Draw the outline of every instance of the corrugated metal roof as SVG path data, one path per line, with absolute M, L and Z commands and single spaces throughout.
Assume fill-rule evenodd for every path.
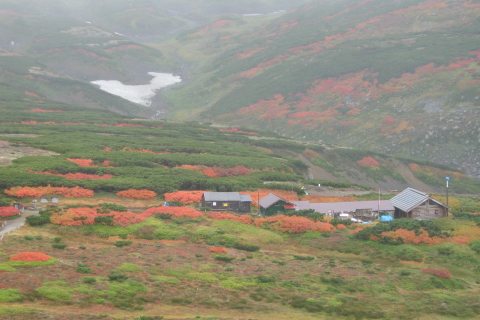
M 243 202 L 252 202 L 251 196 L 249 195 L 240 195 L 240 201 Z
M 394 207 L 398 208 L 405 212 L 411 211 L 410 210 L 429 199 L 429 195 L 412 188 L 408 188 L 403 191 L 394 197 L 390 200 Z
M 206 192 L 205 191 L 204 196 L 205 201 L 242 201 L 238 192 Z
M 259 200 L 259 205 L 263 208 L 268 208 L 274 204 L 279 201 L 283 201 L 287 203 L 293 203 L 289 201 L 272 193 L 270 193 L 270 194 L 266 196 Z
M 361 201 L 343 202 L 321 203 L 309 203 L 305 201 L 296 201 L 292 202 L 296 205 L 297 209 L 298 210 L 312 209 L 317 212 L 326 214 L 330 211 L 331 213 L 338 212 L 354 212 L 358 209 L 370 209 L 373 211 L 377 211 L 379 207 L 379 200 L 373 200 L 371 201 Z M 390 200 L 380 200 L 380 211 L 393 211 L 394 209 L 393 205 L 391 204 Z

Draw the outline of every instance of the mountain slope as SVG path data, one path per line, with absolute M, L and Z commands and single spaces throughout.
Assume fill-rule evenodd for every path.
M 181 110 L 186 105 L 203 111 L 203 118 L 234 124 L 247 124 L 265 127 L 287 136 L 350 146 L 357 146 L 396 154 L 428 159 L 451 165 L 459 164 L 470 175 L 479 177 L 478 107 L 480 100 L 477 93 L 480 85 L 478 35 L 480 28 L 480 3 L 473 1 L 407 0 L 391 2 L 372 0 L 360 1 L 345 0 L 336 2 L 316 1 L 286 14 L 253 33 L 238 35 L 232 40 L 240 43 L 237 47 L 222 54 L 204 71 L 210 76 L 190 85 L 200 99 L 188 98 L 182 99 L 180 95 L 190 92 L 188 87 L 171 96 Z

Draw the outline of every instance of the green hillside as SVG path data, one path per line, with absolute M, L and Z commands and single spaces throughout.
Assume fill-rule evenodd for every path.
M 290 137 L 364 148 L 406 156 L 422 158 L 450 165 L 461 164 L 462 168 L 472 176 L 479 177 L 475 164 L 478 160 L 478 113 L 478 44 L 473 40 L 480 30 L 478 4 L 471 1 L 372 1 L 345 1 L 314 1 L 259 27 L 253 32 L 237 33 L 224 29 L 225 34 L 214 41 L 206 35 L 180 38 L 179 43 L 205 42 L 211 44 L 222 43 L 220 53 L 210 64 L 202 68 L 198 80 L 171 95 L 171 101 L 176 105 L 171 117 L 186 118 L 186 109 L 195 111 L 190 117 L 200 115 L 206 119 L 238 125 L 248 124 L 269 129 Z

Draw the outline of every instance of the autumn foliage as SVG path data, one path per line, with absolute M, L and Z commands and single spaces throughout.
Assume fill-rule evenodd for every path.
M 364 158 L 358 161 L 357 162 L 358 166 L 365 168 L 370 168 L 377 167 L 379 166 L 379 162 L 373 158 L 371 157 L 364 157 Z
M 91 180 L 104 179 L 110 179 L 114 176 L 113 175 L 107 174 L 101 175 L 103 176 L 91 174 L 87 174 L 79 172 L 75 173 L 59 174 L 48 172 L 34 172 L 37 174 L 41 174 L 59 176 L 64 177 L 68 179 L 87 179 Z
M 11 261 L 27 261 L 31 262 L 36 261 L 48 261 L 51 257 L 44 253 L 38 252 L 22 252 L 13 256 L 8 260 Z
M 21 212 L 20 211 L 12 206 L 7 206 L 3 207 L 0 207 L 0 218 L 6 218 L 17 215 Z
M 427 268 L 419 270 L 423 273 L 430 274 L 431 274 L 437 277 L 444 278 L 451 278 L 452 276 L 450 272 L 446 269 L 442 268 Z
M 114 211 L 110 211 L 106 213 L 101 213 L 101 207 L 81 207 L 79 208 L 71 208 L 64 210 L 54 212 L 50 218 L 51 223 L 59 225 L 70 226 L 93 225 L 102 222 L 96 222 L 94 218 L 100 217 L 111 218 L 111 223 L 112 225 L 124 227 L 133 224 L 144 222 L 147 218 L 153 216 L 146 212 L 139 214 L 127 211 L 123 212 Z
M 256 226 L 262 226 L 265 224 L 270 224 L 270 228 L 281 232 L 290 233 L 302 233 L 308 231 L 308 230 L 320 232 L 332 232 L 336 228 L 330 223 L 316 221 L 316 222 L 304 217 L 278 215 L 274 216 L 265 218 L 259 218 L 254 221 Z
M 458 244 L 468 244 L 469 239 L 465 236 L 449 237 L 439 236 L 435 236 L 431 237 L 428 231 L 422 228 L 417 231 L 413 230 L 408 230 L 401 228 L 394 231 L 383 232 L 381 235 L 381 238 L 390 237 L 394 240 L 400 240 L 404 243 L 408 243 L 419 244 L 421 243 L 431 245 L 439 244 L 447 242 L 450 242 Z M 371 240 L 378 240 L 379 238 L 371 234 Z
M 148 190 L 144 189 L 138 190 L 132 189 L 128 189 L 130 190 L 121 191 L 116 193 L 117 196 L 135 199 L 152 199 L 156 197 L 158 195 L 153 191 Z
M 60 195 L 68 198 L 73 197 L 94 197 L 94 191 L 77 186 L 72 188 L 64 187 L 54 187 L 49 186 L 45 187 L 14 187 L 10 189 L 4 189 L 5 194 L 16 197 L 25 198 L 25 197 L 32 198 L 36 198 L 48 195 Z
M 255 222 L 254 221 L 253 217 L 249 215 L 240 215 L 240 216 L 225 212 L 215 212 L 207 214 L 207 217 L 214 220 L 229 220 L 239 222 L 245 224 L 251 225 Z
M 93 164 L 93 160 L 91 159 L 79 159 L 67 158 L 67 160 L 77 164 L 77 165 L 87 167 L 95 167 L 97 166 Z
M 198 202 L 200 202 L 203 194 L 205 191 L 196 190 L 194 191 L 178 191 L 170 193 L 166 193 L 165 192 L 164 197 L 167 202 L 170 201 L 179 201 L 185 204 L 190 204 Z
M 209 250 L 214 253 L 221 254 L 227 253 L 227 248 L 221 247 L 210 247 Z
M 174 218 L 182 218 L 186 217 L 191 218 L 196 218 L 204 216 L 201 212 L 195 209 L 187 207 L 161 206 L 163 207 L 155 207 L 147 209 L 144 213 L 152 215 L 158 213 L 171 215 L 173 219 Z

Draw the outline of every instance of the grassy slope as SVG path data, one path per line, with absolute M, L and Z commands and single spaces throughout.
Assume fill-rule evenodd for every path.
M 25 227 L 5 237 L 0 252 L 0 268 L 5 269 L 0 278 L 10 291 L 1 290 L 0 299 L 8 299 L 16 304 L 1 304 L 0 313 L 6 319 L 27 319 L 43 314 L 57 320 L 74 313 L 76 319 L 107 318 L 137 319 L 141 316 L 161 316 L 178 319 L 205 318 L 237 319 L 239 315 L 252 319 L 349 319 L 353 317 L 372 319 L 454 319 L 458 318 L 473 319 L 478 311 L 478 254 L 465 245 L 442 244 L 431 247 L 426 245 L 407 245 L 393 246 L 349 239 L 350 229 L 335 232 L 329 235 L 313 232 L 291 235 L 229 221 L 213 221 L 205 218 L 198 222 L 179 219 L 176 223 L 151 218 L 144 223 L 124 228 L 134 244 L 120 248 L 113 246 L 118 237 L 105 238 L 115 227 L 97 226 L 90 228 L 47 226 L 39 228 Z M 232 263 L 219 262 L 209 250 L 211 242 L 218 238 L 241 240 L 260 245 L 261 251 L 252 253 L 228 248 L 228 255 L 235 258 Z M 31 268 L 13 265 L 7 262 L 10 256 L 23 251 L 44 252 L 60 261 L 54 264 Z M 178 236 L 188 235 L 188 241 L 148 240 L 133 239 L 156 229 Z M 420 268 L 446 268 L 454 276 L 450 279 L 438 278 L 422 273 Z M 438 225 L 473 231 L 467 222 L 445 218 Z M 117 270 L 129 277 L 127 282 L 108 281 L 109 272 Z M 66 250 L 53 249 L 54 237 L 58 237 L 68 246 Z M 84 277 L 94 277 L 96 284 L 84 284 Z M 313 257 L 313 261 L 297 260 L 295 255 Z M 78 272 L 78 265 L 88 269 L 88 273 Z M 97 236 L 97 231 L 104 234 L 102 239 Z

